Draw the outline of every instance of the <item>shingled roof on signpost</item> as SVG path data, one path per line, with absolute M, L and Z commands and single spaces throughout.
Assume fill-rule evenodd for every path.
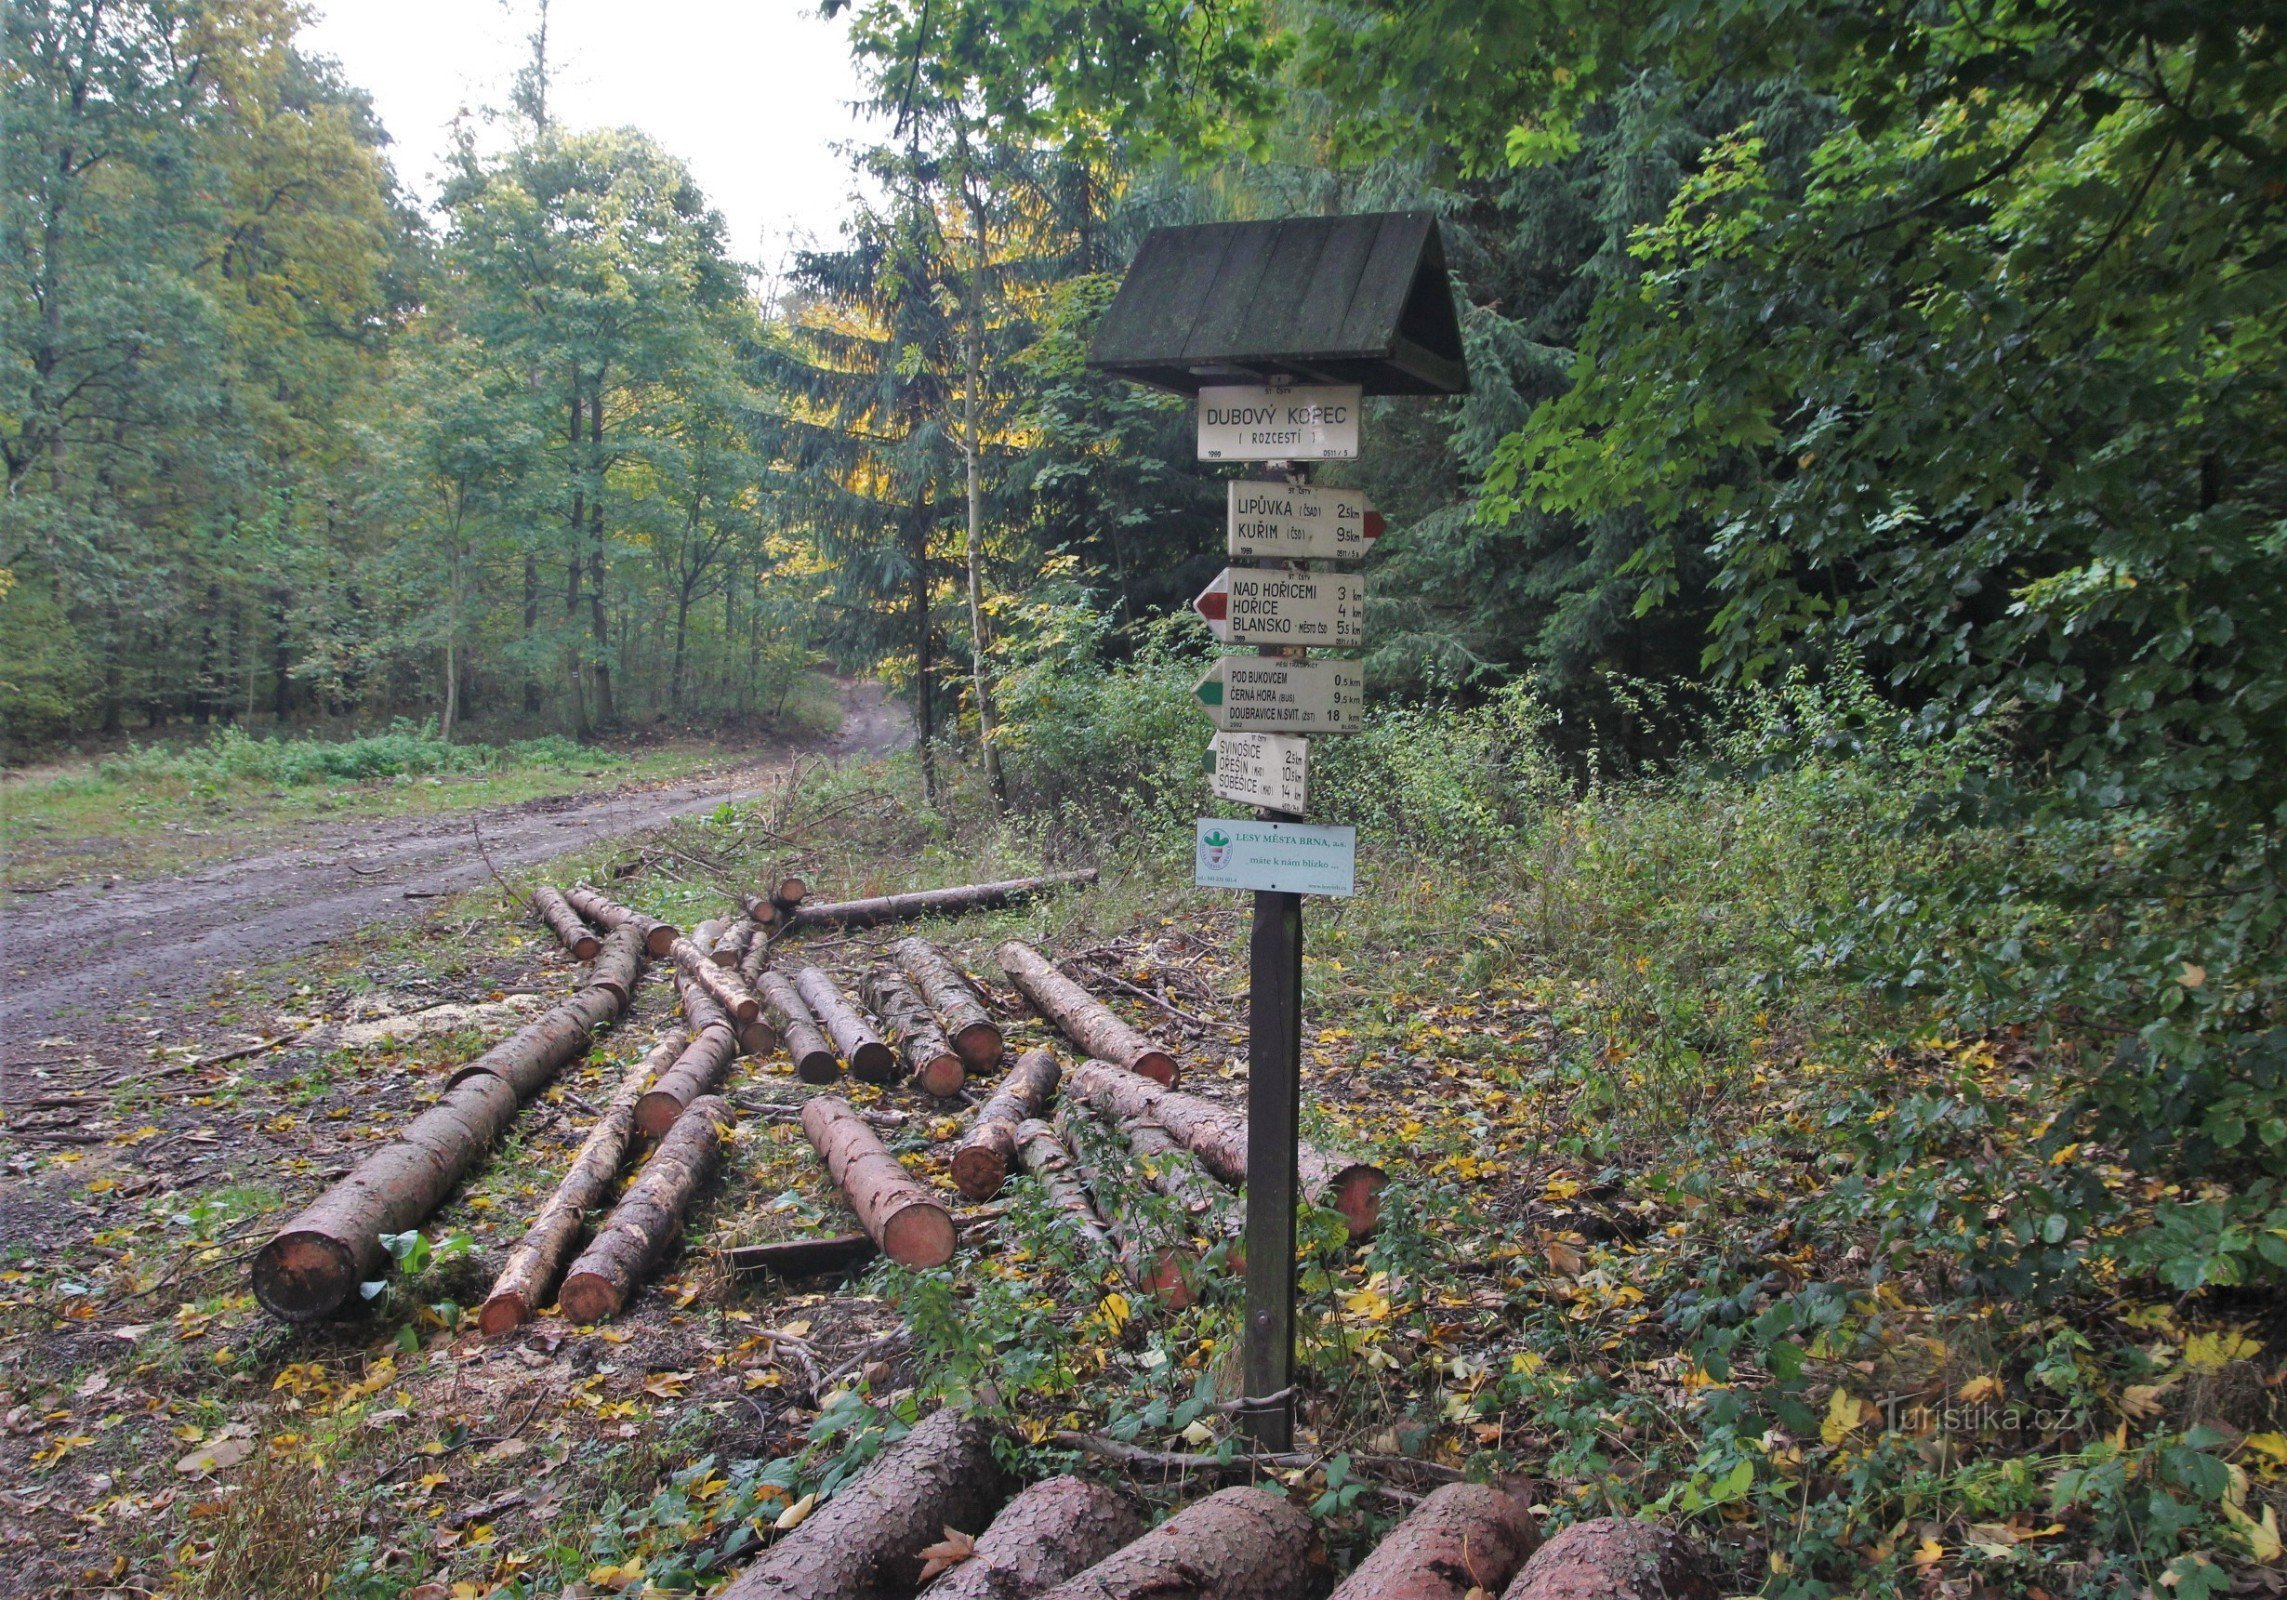
M 1307 382 L 1360 383 L 1367 395 L 1438 395 L 1468 392 L 1469 378 L 1438 227 L 1428 212 L 1401 212 L 1158 228 L 1148 234 L 1093 342 L 1087 365 L 1159 388 L 1194 395 L 1203 385 L 1260 382 L 1277 376 Z

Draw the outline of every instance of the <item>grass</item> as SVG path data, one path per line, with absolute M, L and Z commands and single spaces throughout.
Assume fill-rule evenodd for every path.
M 1311 1218 L 1302 1269 L 1305 1470 L 1286 1475 L 1344 1562 L 1371 1545 L 1396 1511 L 1372 1484 L 1419 1493 L 1438 1469 L 1528 1475 L 1549 1522 L 1646 1510 L 1690 1524 L 1721 1559 L 1727 1592 L 2072 1595 L 2213 1592 L 2249 1567 L 2287 1499 L 2279 1302 L 2262 1291 L 2176 1296 L 2112 1270 L 2034 1298 L 1995 1287 L 1986 1222 L 2072 1174 L 2147 1210 L 2166 1184 L 2102 1147 L 2043 1148 L 2065 1079 L 2032 1033 L 1962 1026 L 1922 1003 L 1899 1005 L 1838 978 L 1805 930 L 1914 865 L 1921 843 L 1889 825 L 1918 779 L 1846 757 L 1753 776 L 1722 767 L 1583 793 L 1502 785 L 1488 745 L 1424 724 L 1428 751 L 1390 734 L 1370 832 L 1355 900 L 1309 907 L 1304 1073 L 1309 1135 L 1377 1156 L 1397 1177 L 1378 1238 L 1357 1248 Z M 1021 1180 L 973 1247 L 931 1274 L 877 1267 L 843 1290 L 733 1280 L 713 1265 L 713 1246 L 847 1225 L 800 1133 L 760 1108 L 801 1095 L 781 1060 L 746 1062 L 735 1085 L 750 1111 L 678 1257 L 619 1323 L 481 1348 L 460 1324 L 485 1279 L 663 1013 L 656 984 L 641 1017 L 572 1069 L 424 1232 L 471 1237 L 477 1254 L 395 1282 L 365 1315 L 307 1332 L 267 1325 L 245 1297 L 239 1251 L 417 1105 L 477 1040 L 299 1057 L 208 1074 L 187 1109 L 127 1100 L 103 1146 L 39 1153 L 26 1196 L 84 1208 L 90 1228 L 9 1263 L 11 1343 L 156 1322 L 130 1349 L 98 1335 L 17 1367 L 5 1400 L 44 1422 L 0 1460 L 73 1515 L 93 1568 L 120 1556 L 147 1590 L 398 1596 L 427 1581 L 489 1597 L 704 1587 L 801 1499 L 861 1462 L 898 1418 L 941 1399 L 1005 1417 L 1028 1474 L 1072 1467 L 1069 1430 L 1197 1455 L 1228 1448 L 1239 1286 L 1210 1269 L 1198 1305 L 1174 1311 L 1079 1249 Z M 720 911 L 729 888 L 795 869 L 833 898 L 1017 873 L 1075 846 L 1081 823 L 1001 823 L 965 770 L 931 813 L 908 762 L 819 772 L 640 844 L 562 863 L 681 923 Z M 1194 1092 L 1244 1095 L 1245 901 L 1190 889 L 1178 833 L 1096 830 L 1105 876 L 1094 889 L 930 930 L 976 971 L 1009 935 L 1170 991 L 1211 1025 L 1193 1029 L 1125 997 L 1114 1008 L 1179 1045 Z M 377 988 L 450 995 L 569 982 L 563 959 L 491 893 L 459 897 L 423 924 L 359 935 L 304 968 L 249 975 L 249 993 L 326 1014 Z M 128 1200 L 93 1185 L 138 1170 L 143 1121 L 238 1121 L 230 1154 Z M 942 1190 L 959 1108 L 854 1085 L 908 1118 L 887 1136 L 914 1172 Z M 157 1510 L 172 1455 L 236 1422 L 265 1454 Z M 852 1374 L 813 1406 L 787 1339 L 835 1362 L 903 1324 L 914 1351 Z M 802 946 L 850 985 L 899 929 Z M 1143 1486 L 1164 1507 L 1223 1480 L 1203 1470 Z M 1048 1039 L 1038 1021 L 1013 1021 L 1012 1049 Z

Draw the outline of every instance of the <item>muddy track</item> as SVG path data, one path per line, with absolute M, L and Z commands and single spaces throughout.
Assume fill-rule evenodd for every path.
M 225 972 L 272 962 L 386 920 L 420 915 L 433 896 L 480 886 L 499 870 L 545 861 L 756 794 L 798 752 L 791 747 L 702 778 L 588 796 L 555 797 L 445 816 L 375 819 L 306 830 L 295 841 L 181 874 L 35 896 L 11 894 L 0 924 L 0 1064 L 31 1061 L 41 1036 L 62 1032 L 91 1045 L 116 1013 L 202 1001 Z M 906 720 L 873 683 L 845 689 L 843 726 L 826 753 L 863 756 L 896 748 L 910 737 Z

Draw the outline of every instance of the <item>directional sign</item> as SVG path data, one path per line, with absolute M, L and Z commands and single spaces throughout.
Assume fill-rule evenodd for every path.
M 1228 485 L 1228 554 L 1236 558 L 1315 558 L 1362 561 L 1384 529 L 1383 517 L 1368 506 L 1364 491 L 1235 480 Z
M 1201 460 L 1250 461 L 1353 458 L 1359 453 L 1359 418 L 1363 392 L 1358 385 L 1203 386 L 1198 395 L 1198 453 Z
M 1195 883 L 1198 887 L 1244 889 L 1344 897 L 1354 892 L 1356 830 L 1352 827 L 1210 818 L 1196 820 Z
M 1219 639 L 1232 644 L 1293 644 L 1329 647 L 1361 647 L 1364 642 L 1365 581 L 1362 576 L 1231 566 L 1218 575 L 1193 603 Z
M 1194 690 L 1217 729 L 1305 734 L 1345 734 L 1358 732 L 1362 725 L 1363 669 L 1355 663 L 1338 661 L 1302 662 L 1270 657 L 1233 656 L 1217 659 Z
M 1211 789 L 1218 798 L 1300 815 L 1307 810 L 1308 740 L 1302 737 L 1273 733 L 1218 732 L 1209 742 L 1212 754 Z

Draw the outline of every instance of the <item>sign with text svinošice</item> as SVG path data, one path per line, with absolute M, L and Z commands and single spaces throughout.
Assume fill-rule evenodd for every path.
M 1297 814 L 1307 812 L 1308 739 L 1276 733 L 1218 732 L 1211 740 L 1211 790 L 1217 798 Z
M 1230 567 L 1217 576 L 1192 604 L 1218 638 L 1231 644 L 1280 644 L 1343 648 L 1364 645 L 1365 579 L 1355 574 L 1313 573 L 1268 568 Z
M 1216 728 L 1225 730 L 1298 734 L 1348 734 L 1361 730 L 1364 680 L 1362 666 L 1348 661 L 1295 661 L 1272 657 L 1233 656 L 1217 659 L 1194 690 Z
M 1292 385 L 1203 386 L 1197 398 L 1198 453 L 1201 460 L 1252 461 L 1355 458 L 1359 451 L 1359 419 L 1363 393 L 1359 385 Z
M 1354 892 L 1356 831 L 1353 827 L 1209 818 L 1196 821 L 1195 885 L 1205 888 L 1222 888 L 1346 897 Z
M 1365 491 L 1237 480 L 1228 483 L 1227 553 L 1236 559 L 1311 558 L 1363 561 L 1384 529 L 1384 519 L 1368 505 Z

